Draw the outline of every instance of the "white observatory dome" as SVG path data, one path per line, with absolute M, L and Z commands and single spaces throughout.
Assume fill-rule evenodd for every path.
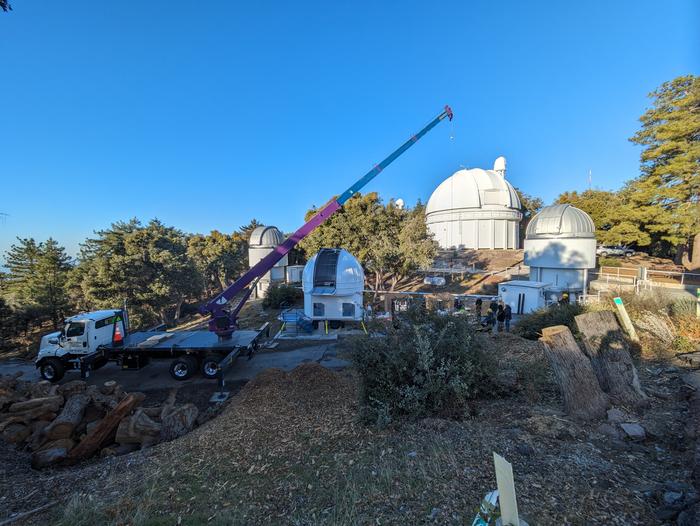
M 364 272 L 362 266 L 354 256 L 344 249 L 330 248 L 323 248 L 308 261 L 303 269 L 302 284 L 304 295 L 304 310 L 306 315 L 315 320 L 361 320 L 364 312 L 363 306 Z
M 589 269 L 596 268 L 596 249 L 595 224 L 587 213 L 568 204 L 545 207 L 531 219 L 527 227 L 524 245 L 524 263 L 530 267 L 530 280 L 549 283 L 553 290 L 567 290 L 574 293 L 583 290 L 587 285 Z
M 534 216 L 528 224 L 526 231 L 526 239 L 551 238 L 595 238 L 595 224 L 589 215 L 585 212 L 569 204 L 563 204 L 545 207 L 539 213 Z
M 520 209 L 521 205 L 515 188 L 505 179 L 506 167 L 506 158 L 500 157 L 495 161 L 493 170 L 486 170 L 478 168 L 459 170 L 439 185 L 429 198 L 426 209 L 426 219 L 429 230 L 433 233 L 441 248 L 448 249 L 453 248 L 516 249 L 519 245 L 519 223 L 522 217 Z
M 249 266 L 252 267 L 273 251 L 280 244 L 284 242 L 284 236 L 281 231 L 274 226 L 259 226 L 253 230 L 250 236 L 248 250 L 249 262 Z M 276 283 L 283 282 L 286 274 L 285 268 L 288 264 L 288 256 L 286 255 L 278 261 L 271 270 L 261 277 L 257 284 L 257 289 L 255 292 L 255 297 L 264 297 L 271 284 Z
M 284 236 L 281 231 L 274 226 L 258 226 L 252 232 L 249 241 L 249 246 L 262 247 L 271 247 L 273 248 L 280 244 L 284 241 Z

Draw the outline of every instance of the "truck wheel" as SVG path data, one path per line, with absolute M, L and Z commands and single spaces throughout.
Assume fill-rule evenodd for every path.
M 169 370 L 171 375 L 175 380 L 182 381 L 190 378 L 197 370 L 197 360 L 193 356 L 185 355 L 172 361 Z
M 200 370 L 203 377 L 209 379 L 215 379 L 218 377 L 219 367 L 219 363 L 221 360 L 221 356 L 214 354 L 210 354 L 205 357 L 202 361 Z
M 42 378 L 51 382 L 57 382 L 61 380 L 65 373 L 65 368 L 62 362 L 56 358 L 48 358 L 42 362 L 39 368 L 40 370 L 40 374 Z

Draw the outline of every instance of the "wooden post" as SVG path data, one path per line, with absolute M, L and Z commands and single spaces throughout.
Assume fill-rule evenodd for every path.
M 622 324 L 626 331 L 629 336 L 633 341 L 638 342 L 639 340 L 638 336 L 636 332 L 622 300 L 620 297 L 615 297 L 613 300 L 618 311 L 619 316 Z
M 609 405 L 609 399 L 601 388 L 589 359 L 580 349 L 568 327 L 560 325 L 543 329 L 543 334 L 540 339 L 545 345 L 546 354 L 554 371 L 556 380 L 562 394 L 566 413 L 579 420 L 590 420 L 603 418 Z
M 635 366 L 630 355 L 628 342 L 621 330 L 614 313 L 610 311 L 601 311 L 582 314 L 575 317 L 576 324 L 583 337 L 584 348 L 591 361 L 601 387 L 610 397 L 613 403 L 638 407 L 648 404 L 647 395 L 642 390 Z

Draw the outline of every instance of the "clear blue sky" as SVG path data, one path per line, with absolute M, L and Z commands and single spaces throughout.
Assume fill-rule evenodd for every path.
M 299 226 L 307 209 L 339 193 L 449 103 L 455 111 L 454 125 L 442 124 L 369 185 L 383 196 L 426 201 L 435 186 L 460 166 L 489 168 L 499 154 L 508 157 L 509 179 L 524 191 L 550 202 L 563 190 L 586 189 L 589 168 L 596 188 L 612 189 L 638 174 L 638 148 L 628 142 L 648 101 L 646 94 L 662 82 L 679 75 L 700 72 L 700 3 L 691 0 L 564 2 L 559 1 L 349 2 L 163 2 L 41 1 L 13 0 L 14 12 L 0 14 L 0 211 L 10 215 L 0 225 L 0 252 L 7 249 L 16 236 L 59 239 L 74 255 L 81 239 L 117 220 L 156 218 L 189 232 L 231 231 L 253 218 L 289 231 Z

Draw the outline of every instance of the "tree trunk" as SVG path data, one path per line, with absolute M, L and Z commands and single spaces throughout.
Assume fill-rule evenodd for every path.
M 107 414 L 103 420 L 74 448 L 70 452 L 66 460 L 70 464 L 92 456 L 117 428 L 121 420 L 125 417 L 140 403 L 146 398 L 142 393 L 132 393 L 122 400 L 114 410 Z
M 610 311 L 583 313 L 575 317 L 577 328 L 583 336 L 584 349 L 591 361 L 599 383 L 602 389 L 607 393 L 614 404 L 636 407 L 642 407 L 649 402 L 641 387 L 635 366 L 630 355 L 628 342 L 621 330 L 614 313 Z
M 180 313 L 182 306 L 184 302 L 184 298 L 183 300 L 182 298 L 177 301 L 175 309 L 174 318 L 174 322 L 176 326 L 179 322 L 180 318 Z
M 162 426 L 160 436 L 161 440 L 171 440 L 187 433 L 194 427 L 199 410 L 194 404 L 189 403 L 175 409 L 167 414 L 162 420 Z
M 609 405 L 608 397 L 601 389 L 590 362 L 584 353 L 579 348 L 568 327 L 560 325 L 543 329 L 543 334 L 540 339 L 545 345 L 546 354 L 554 371 L 557 382 L 563 397 L 565 412 L 577 420 L 590 420 L 603 418 Z
M 46 437 L 50 440 L 54 440 L 70 438 L 76 428 L 81 421 L 86 407 L 90 401 L 90 397 L 85 394 L 73 394 L 66 402 L 61 412 L 58 416 L 45 430 Z
M 157 442 L 159 438 L 161 430 L 161 424 L 151 419 L 143 410 L 139 409 L 133 416 L 125 418 L 120 422 L 116 433 L 115 442 L 121 444 L 139 444 L 143 446 L 151 445 Z
M 683 253 L 682 259 L 682 263 L 686 270 L 693 271 L 700 270 L 700 233 L 698 233 L 693 236 L 692 248 L 691 251 L 690 259 L 687 251 Z
M 63 403 L 63 397 L 59 395 L 46 397 L 36 398 L 21 402 L 16 402 L 9 407 L 9 413 L 23 413 L 31 411 L 38 413 L 45 412 L 57 412 Z

